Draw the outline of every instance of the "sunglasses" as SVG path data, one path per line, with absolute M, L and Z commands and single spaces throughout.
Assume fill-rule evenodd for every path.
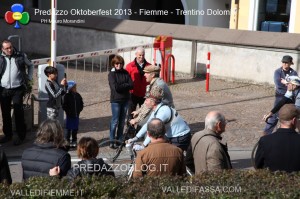
M 291 62 L 281 62 L 284 64 L 289 64 Z
M 117 62 L 116 61 L 115 65 L 120 65 L 118 64 L 123 65 L 123 63 Z

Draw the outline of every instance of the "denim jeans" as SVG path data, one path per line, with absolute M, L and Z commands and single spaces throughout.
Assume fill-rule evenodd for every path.
M 264 129 L 264 132 L 269 135 L 270 134 L 272 133 L 278 122 L 278 112 L 274 114 L 267 120 L 267 121 L 266 125 Z M 278 102 L 279 104 L 280 100 L 284 97 L 284 95 L 280 95 L 276 94 L 275 97 L 274 107 Z
M 110 124 L 110 140 L 116 139 L 120 141 L 122 141 L 123 136 L 123 132 L 125 123 L 126 116 L 128 108 L 128 101 L 124 101 L 126 102 L 112 103 L 111 102 L 112 118 Z M 115 138 L 115 134 L 117 130 L 117 135 Z

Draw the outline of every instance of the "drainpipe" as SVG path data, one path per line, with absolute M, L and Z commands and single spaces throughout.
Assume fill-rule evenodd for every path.
M 235 0 L 235 3 L 233 7 L 233 28 L 231 29 L 238 29 L 238 20 L 239 14 L 238 16 L 239 10 L 239 0 Z

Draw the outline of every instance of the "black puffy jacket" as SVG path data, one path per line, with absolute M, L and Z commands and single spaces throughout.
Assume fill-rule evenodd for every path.
M 105 163 L 102 158 L 98 158 L 100 159 L 92 159 L 79 161 L 76 165 L 75 163 L 72 168 L 68 171 L 67 176 L 69 178 L 73 179 L 79 176 L 82 177 L 80 176 L 89 175 L 87 176 L 95 175 L 100 176 L 104 175 L 108 175 L 115 176 L 111 166 Z
M 80 112 L 83 110 L 83 102 L 82 98 L 80 94 L 76 92 L 77 93 L 70 91 L 66 94 L 65 94 L 63 102 L 63 108 L 66 113 L 67 116 L 70 117 L 79 117 Z
M 66 150 L 61 148 L 56 148 L 53 143 L 39 144 L 34 143 L 36 144 L 32 147 L 27 149 L 23 152 L 22 159 L 23 175 L 23 179 L 28 179 L 29 177 L 36 176 L 49 176 L 49 170 L 56 166 L 60 166 L 60 176 L 65 176 L 70 168 L 71 168 L 71 159 L 70 155 Z
M 123 102 L 129 100 L 130 96 L 129 90 L 133 89 L 133 83 L 129 74 L 126 70 L 123 69 L 117 70 L 116 71 L 114 67 L 110 72 L 108 76 L 109 84 L 111 91 L 110 102 L 115 102 L 115 103 L 119 102 Z

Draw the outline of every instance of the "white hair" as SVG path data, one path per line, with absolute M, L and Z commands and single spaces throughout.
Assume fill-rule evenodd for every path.
M 142 47 L 137 47 L 135 52 L 137 53 L 140 52 L 145 53 L 145 49 Z
M 207 114 L 206 118 L 205 119 L 205 129 L 210 129 L 214 131 L 216 128 L 216 124 L 219 122 L 225 122 L 225 118 L 222 114 L 218 112 L 214 112 L 212 115 L 212 113 Z

